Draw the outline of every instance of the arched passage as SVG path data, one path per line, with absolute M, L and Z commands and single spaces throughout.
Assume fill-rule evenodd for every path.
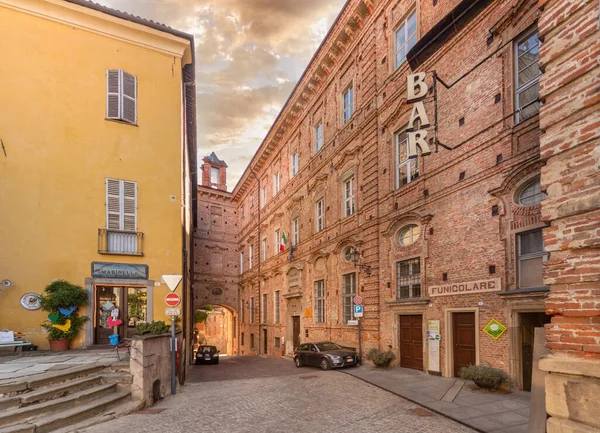
M 222 355 L 238 355 L 238 329 L 237 314 L 234 309 L 228 306 L 216 304 L 203 304 L 195 310 L 194 317 L 193 342 L 194 352 L 199 345 L 203 344 L 216 346 Z

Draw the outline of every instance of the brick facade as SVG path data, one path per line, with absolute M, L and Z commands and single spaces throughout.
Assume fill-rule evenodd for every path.
M 534 111 L 526 120 L 527 104 L 519 114 L 515 113 L 516 98 L 515 55 L 524 35 L 534 39 L 539 12 L 536 1 L 479 1 L 456 21 L 444 16 L 467 2 L 395 1 L 352 0 L 346 5 L 228 200 L 235 204 L 237 257 L 230 262 L 245 266 L 237 280 L 240 290 L 236 312 L 244 340 L 239 353 L 291 353 L 298 342 L 327 339 L 358 347 L 357 326 L 346 324 L 344 294 L 354 281 L 357 294 L 363 298 L 364 316 L 361 321 L 363 354 L 371 348 L 393 349 L 399 363 L 453 377 L 461 359 L 488 363 L 509 373 L 517 387 L 526 388 L 533 329 L 546 323 L 544 299 L 548 291 L 542 280 L 543 249 L 531 257 L 524 253 L 545 227 L 538 199 L 528 203 L 521 198 L 539 178 L 541 170 L 539 117 Z M 423 100 L 432 126 L 427 129 L 432 153 L 412 160 L 410 183 L 398 176 L 397 134 L 407 125 L 414 103 L 406 103 L 408 74 L 427 71 L 426 82 L 431 91 Z M 395 67 L 397 32 L 416 12 L 417 45 L 408 58 Z M 439 369 L 428 362 L 428 351 L 438 343 L 425 337 L 430 321 L 439 321 Z M 433 296 L 432 289 L 440 286 L 458 290 L 481 284 L 492 291 Z M 509 329 L 496 340 L 482 330 L 493 318 Z M 345 123 L 344 96 L 352 88 L 353 114 Z M 218 199 L 201 188 L 200 209 Z M 360 267 L 347 260 L 348 247 L 360 251 Z M 282 253 L 276 245 L 276 231 L 289 238 Z M 322 125 L 323 145 L 318 149 L 316 126 Z M 290 244 L 294 242 L 295 220 L 300 232 L 290 258 Z M 275 319 L 275 298 L 279 292 L 279 324 Z M 455 358 L 457 342 L 467 357 Z M 444 27 L 456 30 L 436 39 Z M 323 281 L 324 297 L 314 289 Z M 324 322 L 317 319 L 324 302 Z M 324 216 L 318 215 L 322 200 Z M 535 83 L 538 71 L 531 68 Z M 440 79 L 434 85 L 434 71 Z M 462 347 L 463 336 L 470 341 Z M 249 262 L 252 248 L 253 267 Z
M 542 219 L 549 225 L 544 231 L 544 242 L 550 257 L 545 266 L 545 282 L 551 289 L 546 302 L 547 313 L 552 315 L 552 323 L 546 326 L 546 346 L 553 354 L 539 362 L 543 369 L 551 372 L 546 381 L 547 388 L 546 399 L 548 413 L 552 416 L 547 423 L 547 432 L 582 431 L 600 431 L 597 397 L 600 387 L 600 185 L 598 174 L 600 162 L 600 126 L 599 3 L 594 1 L 539 0 L 541 13 L 539 24 L 540 36 L 544 41 L 540 50 L 540 63 L 545 72 L 540 82 L 540 95 L 544 102 L 540 115 L 540 123 L 544 133 L 541 138 L 540 156 L 546 163 L 542 170 L 542 187 L 548 191 L 549 197 L 542 202 Z

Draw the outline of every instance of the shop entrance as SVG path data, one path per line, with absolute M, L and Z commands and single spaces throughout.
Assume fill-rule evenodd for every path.
M 120 319 L 123 323 L 117 327 L 120 338 L 128 338 L 135 334 L 137 321 L 147 321 L 147 287 L 102 285 L 96 285 L 94 288 L 95 304 L 94 321 L 94 344 L 101 345 L 109 344 L 109 335 L 113 334 L 113 329 L 109 323 L 109 319 L 113 310 L 118 309 L 117 319 Z
M 422 315 L 401 315 L 400 320 L 400 363 L 402 367 L 410 368 L 419 370 L 423 370 L 423 342 L 422 319 Z
M 519 332 L 519 337 L 521 344 L 521 362 L 523 391 L 531 391 L 531 387 L 533 366 L 534 330 L 537 327 L 544 327 L 545 323 L 550 323 L 551 316 L 546 315 L 544 312 L 528 312 L 524 313 L 519 313 L 519 319 L 520 323 Z
M 471 312 L 453 313 L 452 321 L 453 323 L 453 335 L 454 377 L 460 377 L 460 371 L 462 367 L 466 367 L 470 365 L 476 365 L 476 349 L 475 318 L 475 313 Z

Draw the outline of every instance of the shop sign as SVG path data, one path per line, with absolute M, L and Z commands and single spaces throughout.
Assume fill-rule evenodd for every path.
M 482 280 L 467 282 L 450 284 L 435 286 L 431 286 L 428 288 L 429 296 L 440 296 L 466 294 L 501 291 L 501 283 L 499 278 L 495 278 L 497 279 Z
M 494 319 L 492 318 L 489 323 L 485 326 L 483 330 L 489 335 L 496 340 L 506 331 L 507 327 L 502 324 Z
M 407 128 L 408 158 L 417 158 L 417 147 L 419 147 L 422 155 L 429 155 L 431 152 L 428 142 L 426 141 L 427 133 L 426 127 L 430 125 L 423 100 L 426 96 L 429 88 L 425 82 L 426 75 L 425 71 L 407 75 L 407 103 L 417 101 L 413 106 Z M 419 120 L 419 129 L 415 131 L 414 127 L 416 120 Z
M 128 264 L 116 263 L 96 262 L 92 262 L 91 267 L 91 273 L 93 278 L 110 278 L 133 279 L 147 280 L 149 277 L 149 270 L 148 265 L 140 264 Z

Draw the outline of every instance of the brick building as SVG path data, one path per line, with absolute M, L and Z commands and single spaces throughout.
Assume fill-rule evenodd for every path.
M 211 293 L 215 285 L 229 285 L 231 293 L 240 288 L 233 310 L 239 322 L 239 353 L 289 354 L 299 342 L 325 339 L 356 347 L 360 344 L 352 305 L 354 296 L 363 297 L 364 315 L 360 320 L 362 353 L 373 347 L 394 350 L 399 365 L 451 377 L 464 365 L 486 362 L 507 372 L 521 390 L 531 387 L 533 330 L 549 322 L 544 303 L 549 290 L 543 280 L 543 263 L 549 258 L 541 237 L 547 222 L 542 220 L 541 205 L 546 195 L 539 178 L 544 162 L 540 157 L 538 38 L 539 9 L 536 0 L 405 1 L 350 0 L 346 3 L 233 192 L 216 191 L 207 183 L 200 187 L 200 216 L 216 206 L 222 208 L 236 250 L 227 249 L 227 276 L 213 272 L 213 282 L 197 280 L 196 296 L 204 302 L 220 303 Z M 207 242 L 217 242 L 223 231 L 203 234 Z M 418 73 L 425 73 L 421 87 L 413 85 Z M 198 245 L 197 255 L 204 258 L 211 254 Z M 418 154 L 412 156 L 413 140 L 419 141 Z M 205 160 L 203 180 L 211 165 Z

